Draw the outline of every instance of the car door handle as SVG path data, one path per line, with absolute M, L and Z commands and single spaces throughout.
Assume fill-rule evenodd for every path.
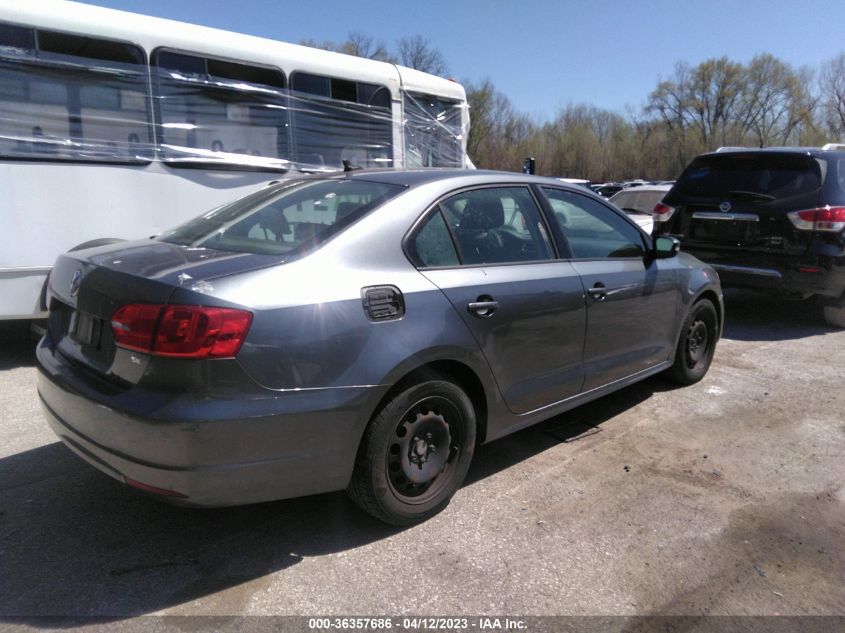
M 591 297 L 597 301 L 602 301 L 606 298 L 608 291 L 606 287 L 600 282 L 595 284 L 592 288 L 588 289 L 587 292 Z
M 489 317 L 499 308 L 499 302 L 491 299 L 486 299 L 484 300 L 480 300 L 473 302 L 467 303 L 467 310 L 475 316 L 482 317 Z M 483 299 L 480 296 L 479 299 Z

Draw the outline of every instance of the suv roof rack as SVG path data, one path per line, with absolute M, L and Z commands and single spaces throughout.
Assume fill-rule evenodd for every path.
M 820 149 L 825 150 L 845 150 L 845 143 L 827 143 Z
M 739 150 L 760 149 L 759 147 L 732 146 L 721 146 L 714 151 L 719 152 Z

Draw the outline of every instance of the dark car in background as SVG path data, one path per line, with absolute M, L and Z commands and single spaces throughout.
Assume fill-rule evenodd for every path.
M 50 425 L 67 446 L 92 465 L 132 487 L 178 503 L 201 506 L 241 504 L 347 489 L 357 505 L 380 519 L 401 525 L 423 520 L 444 508 L 465 477 L 475 447 L 662 371 L 681 385 L 700 381 L 710 364 L 723 323 L 721 290 L 715 271 L 679 249 L 677 240 L 664 237 L 654 241 L 621 212 L 584 189 L 547 178 L 493 172 L 423 170 L 367 172 L 292 178 L 205 214 L 158 237 L 69 253 L 58 258 L 49 281 L 49 327 L 37 350 L 40 398 Z
M 719 273 L 723 285 L 778 291 L 801 297 L 817 296 L 822 299 L 825 318 L 830 325 L 845 327 L 845 145 L 829 145 L 822 148 L 777 148 L 751 149 L 735 148 L 702 155 L 693 160 L 664 199 L 654 210 L 654 234 L 672 236 L 681 240 L 683 250 L 712 265 Z

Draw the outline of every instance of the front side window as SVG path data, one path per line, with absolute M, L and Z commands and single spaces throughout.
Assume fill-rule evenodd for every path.
M 287 101 L 284 75 L 279 69 L 160 49 L 153 56 L 154 87 L 157 106 L 157 121 L 162 159 L 176 163 L 181 161 L 219 163 L 267 168 L 286 166 L 289 152 Z
M 161 240 L 177 244 L 243 252 L 290 255 L 309 249 L 336 234 L 361 217 L 403 191 L 404 187 L 391 184 L 354 180 L 327 179 L 323 180 L 296 180 L 268 188 L 207 213 L 160 236 Z
M 129 162 L 147 161 L 152 158 L 152 144 L 149 100 L 144 52 L 135 45 L 90 37 L 0 23 L 0 155 L 11 158 Z
M 293 160 L 300 165 L 316 169 L 341 167 L 344 160 L 358 167 L 393 167 L 393 127 L 390 92 L 385 86 L 299 72 L 291 76 L 291 106 L 293 131 Z
M 441 202 L 440 206 L 448 226 L 455 238 L 462 263 L 472 265 L 544 260 L 551 259 L 553 255 L 546 230 L 539 210 L 529 190 L 523 187 L 494 187 L 461 192 Z
M 633 226 L 615 212 L 589 197 L 563 190 L 543 188 L 553 211 L 554 217 L 568 242 L 574 258 L 579 259 L 641 257 L 646 253 L 641 233 Z

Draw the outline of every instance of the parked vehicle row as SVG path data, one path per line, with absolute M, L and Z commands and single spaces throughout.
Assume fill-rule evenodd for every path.
M 801 297 L 819 297 L 822 301 L 825 320 L 831 325 L 845 328 L 845 145 L 828 145 L 822 148 L 774 148 L 760 149 L 732 148 L 698 156 L 684 171 L 675 185 L 654 209 L 654 235 L 676 237 L 681 241 L 683 250 L 712 265 L 718 272 L 724 285 L 775 291 Z
M 724 322 L 721 289 L 716 271 L 679 249 L 674 237 L 651 238 L 626 215 L 591 192 L 547 178 L 492 172 L 419 170 L 415 171 L 364 171 L 294 178 L 269 186 L 153 238 L 83 250 L 60 256 L 49 278 L 49 330 L 38 346 L 39 394 L 51 427 L 70 449 L 97 468 L 128 485 L 178 503 L 207 506 L 249 503 L 344 489 L 361 508 L 386 522 L 409 525 L 442 510 L 463 480 L 477 446 L 663 371 L 681 385 L 699 381 L 708 370 Z

